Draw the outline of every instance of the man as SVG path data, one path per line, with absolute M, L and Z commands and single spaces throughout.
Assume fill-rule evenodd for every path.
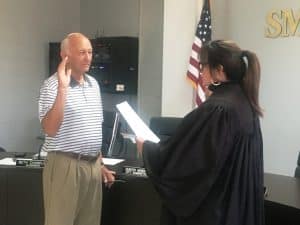
M 45 225 L 100 225 L 102 195 L 102 178 L 106 184 L 111 185 L 114 181 L 114 172 L 109 170 L 103 165 L 101 154 L 103 113 L 99 86 L 94 78 L 86 74 L 89 69 L 92 58 L 92 47 L 89 39 L 82 34 L 78 33 L 71 33 L 61 43 L 61 53 L 62 60 L 56 73 L 47 79 L 44 83 L 40 91 L 39 108 L 39 115 L 43 130 L 46 136 L 43 150 L 48 152 L 48 154 L 43 173 L 44 205 L 45 211 Z

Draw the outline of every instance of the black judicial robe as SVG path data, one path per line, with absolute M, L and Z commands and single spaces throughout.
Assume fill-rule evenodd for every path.
M 161 224 L 167 225 L 264 225 L 263 173 L 263 149 L 262 138 L 258 116 L 253 111 L 239 84 L 227 82 L 213 88 L 213 93 L 205 103 L 184 117 L 175 134 L 169 140 L 156 144 L 145 140 L 143 147 L 143 156 L 145 168 L 150 179 L 154 185 L 162 200 L 164 209 Z

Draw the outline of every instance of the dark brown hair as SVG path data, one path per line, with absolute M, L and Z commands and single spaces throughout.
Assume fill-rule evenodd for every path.
M 204 62 L 207 63 L 210 69 L 217 69 L 221 64 L 228 80 L 240 83 L 243 90 L 254 110 L 259 116 L 263 116 L 262 110 L 259 104 L 258 95 L 259 95 L 260 73 L 260 66 L 259 61 L 255 53 L 251 52 L 247 50 L 242 50 L 238 45 L 231 41 L 215 40 L 208 43 L 201 47 L 200 56 L 200 62 Z

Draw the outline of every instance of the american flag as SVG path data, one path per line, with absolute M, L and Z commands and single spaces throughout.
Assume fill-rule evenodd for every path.
M 199 60 L 198 55 L 201 49 L 202 44 L 203 44 L 211 40 L 211 21 L 210 4 L 209 0 L 204 0 L 204 1 L 201 13 L 200 20 L 197 26 L 195 37 L 192 47 L 192 52 L 190 57 L 188 69 L 187 73 L 187 77 L 192 83 L 196 91 L 196 103 L 198 107 L 202 102 L 206 101 L 205 100 L 205 88 L 203 85 L 202 78 L 199 69 Z

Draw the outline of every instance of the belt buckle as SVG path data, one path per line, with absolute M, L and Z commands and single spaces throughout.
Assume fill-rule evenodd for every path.
M 80 160 L 84 160 L 89 162 L 93 162 L 96 161 L 99 156 L 99 154 L 98 154 L 94 156 L 89 155 L 79 154 L 78 159 Z

